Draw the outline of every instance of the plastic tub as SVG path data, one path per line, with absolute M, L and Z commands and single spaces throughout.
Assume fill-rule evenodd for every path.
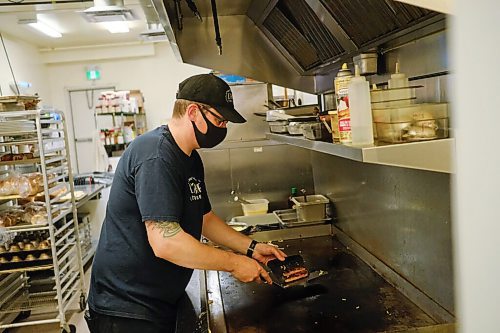
M 304 196 L 296 197 L 292 197 L 292 201 L 294 202 L 297 213 L 298 220 L 301 222 L 305 222 L 320 221 L 326 219 L 326 206 L 329 202 L 329 199 L 322 195 L 307 195 L 306 198 L 308 200 L 304 201 Z
M 245 200 L 249 202 L 250 203 L 241 203 L 242 208 L 243 210 L 244 216 L 249 216 L 254 215 L 265 214 L 268 212 L 268 208 L 269 202 L 267 199 L 248 199 L 250 200 Z
M 372 108 L 373 121 L 376 123 L 392 123 L 411 122 L 434 119 L 448 118 L 448 103 L 424 103 L 422 104 L 416 104 L 400 107 L 375 109 L 377 108 Z
M 409 122 L 387 123 L 375 123 L 377 135 L 377 140 L 390 143 L 397 143 L 432 140 L 442 138 L 446 138 L 449 136 L 448 125 L 448 118 L 439 118 L 435 119 L 432 119 Z
M 370 94 L 372 103 L 383 102 L 395 101 L 402 100 L 412 99 L 416 97 L 416 88 L 421 86 L 414 86 L 412 87 L 407 87 L 388 89 L 379 89 L 371 90 Z

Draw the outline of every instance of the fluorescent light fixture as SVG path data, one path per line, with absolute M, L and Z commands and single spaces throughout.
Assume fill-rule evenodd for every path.
M 101 24 L 111 33 L 128 33 L 129 31 L 129 29 L 128 25 L 126 21 L 115 21 L 113 22 L 102 22 Z
M 38 21 L 30 23 L 28 23 L 29 26 L 37 30 L 50 37 L 55 38 L 60 38 L 62 37 L 62 33 L 61 33 L 52 27 L 43 22 L 38 20 Z

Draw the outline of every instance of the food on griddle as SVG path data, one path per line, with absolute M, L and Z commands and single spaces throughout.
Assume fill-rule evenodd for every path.
M 283 279 L 285 283 L 289 283 L 295 281 L 305 278 L 307 278 L 309 274 L 308 270 L 304 267 L 293 267 L 284 271 L 282 275 L 283 275 Z

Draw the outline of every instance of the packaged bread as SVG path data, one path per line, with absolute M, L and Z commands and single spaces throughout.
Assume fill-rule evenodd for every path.
M 46 206 L 44 202 L 34 201 L 36 202 L 31 202 L 25 205 L 24 208 L 23 221 L 35 225 L 46 224 L 48 220 L 47 217 L 47 211 Z
M 23 175 L 13 171 L 10 171 L 0 177 L 0 196 L 18 195 L 24 198 L 34 195 L 38 193 L 43 190 L 43 176 L 39 173 L 32 173 L 34 174 Z
M 23 222 L 23 220 L 24 210 L 21 209 L 17 207 L 13 207 L 0 212 L 0 227 L 9 227 L 17 225 L 19 223 Z

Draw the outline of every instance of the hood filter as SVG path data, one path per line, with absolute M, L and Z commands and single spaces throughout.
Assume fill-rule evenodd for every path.
M 375 40 L 405 29 L 419 22 L 438 14 L 433 11 L 391 0 L 321 0 L 323 4 L 329 12 L 347 34 L 359 48 L 367 44 L 371 43 Z
M 337 57 L 345 52 L 339 43 L 314 13 L 304 0 L 280 0 L 277 5 L 270 13 L 264 21 L 263 25 L 273 36 L 290 54 L 300 65 L 305 71 L 316 67 Z

